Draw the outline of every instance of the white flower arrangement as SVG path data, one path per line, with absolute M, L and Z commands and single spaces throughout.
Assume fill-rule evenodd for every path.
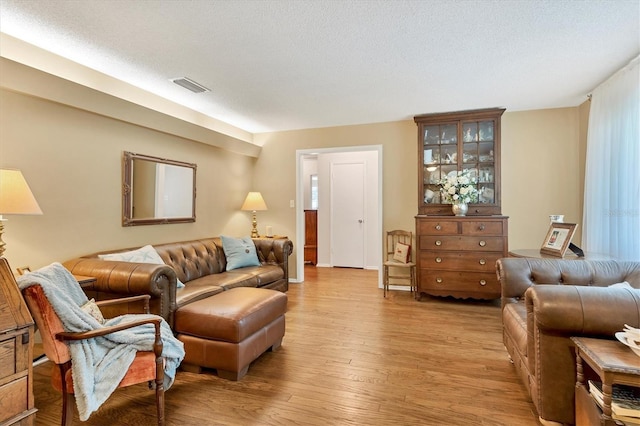
M 442 199 L 447 203 L 453 204 L 477 202 L 478 198 L 478 191 L 475 186 L 476 182 L 476 178 L 472 178 L 469 169 L 456 172 L 458 173 L 454 176 L 446 176 L 439 181 L 440 191 L 442 195 Z

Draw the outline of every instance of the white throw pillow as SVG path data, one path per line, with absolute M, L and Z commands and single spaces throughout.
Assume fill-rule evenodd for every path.
M 393 259 L 397 261 L 405 264 L 410 262 L 411 258 L 411 246 L 404 243 L 398 242 L 395 247 L 394 252 Z
M 154 247 L 149 244 L 138 249 L 126 252 L 98 255 L 99 258 L 103 260 L 120 261 L 136 263 L 165 264 L 165 263 L 157 252 Z M 179 288 L 184 287 L 184 284 L 177 278 L 177 287 Z
M 624 288 L 633 289 L 629 283 L 625 281 L 622 282 L 609 285 L 609 287 L 618 288 Z
M 104 324 L 105 320 L 101 312 L 94 299 L 93 298 L 89 300 L 79 308 L 83 311 L 87 313 L 97 320 L 100 324 Z

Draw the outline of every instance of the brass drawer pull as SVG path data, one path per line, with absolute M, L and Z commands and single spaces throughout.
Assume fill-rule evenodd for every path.
M 443 260 L 439 257 L 438 256 L 435 260 L 436 263 L 441 263 L 442 261 Z
M 483 224 L 481 224 L 478 229 L 481 231 L 484 231 L 485 229 L 485 225 Z
M 435 243 L 436 246 L 441 246 L 442 244 L 443 243 L 439 240 L 436 240 Z
M 439 224 L 435 226 L 435 229 L 439 231 L 442 229 L 441 225 Z
M 486 241 L 482 240 L 479 242 L 479 246 L 484 247 L 486 246 Z
M 437 277 L 436 280 L 437 283 L 442 283 L 443 280 L 441 279 L 443 278 Z
M 482 279 L 481 281 L 480 279 L 480 284 L 481 286 L 485 286 L 487 284 L 486 280 Z
M 486 264 L 486 260 L 484 259 L 480 259 L 479 262 L 480 265 L 484 265 Z

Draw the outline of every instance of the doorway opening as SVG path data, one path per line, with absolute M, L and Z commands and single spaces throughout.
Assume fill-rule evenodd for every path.
M 379 284 L 381 288 L 382 236 L 382 205 L 382 145 L 296 150 L 296 235 L 295 240 L 296 266 L 296 282 L 304 282 L 305 258 L 304 254 L 305 238 L 305 210 L 311 209 L 311 188 L 312 182 L 316 187 L 318 226 L 318 237 L 317 248 L 318 254 L 317 267 L 334 267 L 333 258 L 332 245 L 335 245 L 335 235 L 332 215 L 340 215 L 342 211 L 341 206 L 334 204 L 331 186 L 341 185 L 333 180 L 334 176 L 332 169 L 347 164 L 362 164 L 365 170 L 363 178 L 364 186 L 364 215 L 355 219 L 363 232 L 363 268 L 377 270 Z

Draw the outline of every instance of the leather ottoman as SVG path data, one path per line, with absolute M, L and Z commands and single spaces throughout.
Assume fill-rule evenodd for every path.
M 285 331 L 285 314 L 287 307 L 287 295 L 275 290 L 245 287 L 237 287 L 181 307 L 176 311 L 174 330 L 178 339 L 183 342 L 186 354 L 181 366 L 182 370 L 200 373 L 202 367 L 216 369 L 219 376 L 231 380 L 239 380 L 247 373 L 250 364 L 268 349 L 275 350 L 280 347 Z

